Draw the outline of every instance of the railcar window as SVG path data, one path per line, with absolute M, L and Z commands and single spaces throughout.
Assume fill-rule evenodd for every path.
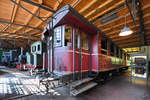
M 81 44 L 81 48 L 87 50 L 88 50 L 88 37 L 86 33 L 82 32 L 81 35 L 81 40 L 82 40 Z
M 58 27 L 54 29 L 54 47 L 58 47 L 61 46 L 61 27 Z
M 68 46 L 71 47 L 72 45 L 71 39 L 72 31 L 72 27 L 70 26 L 65 26 L 65 39 L 64 43 L 65 41 L 64 46 Z
M 38 46 L 38 51 L 40 51 L 40 43 Z
M 35 52 L 36 50 L 36 46 L 33 46 L 32 48 L 32 52 Z
M 103 49 L 107 49 L 107 41 L 108 40 L 104 39 L 101 41 L 101 45 Z
M 102 38 L 101 43 L 101 54 L 103 54 L 107 55 L 107 39 L 106 38 Z
M 77 28 L 75 31 L 75 48 L 80 48 L 80 43 L 79 30 Z

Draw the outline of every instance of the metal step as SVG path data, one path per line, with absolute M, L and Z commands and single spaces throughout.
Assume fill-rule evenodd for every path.
M 84 79 L 73 82 L 70 84 L 70 88 L 74 88 L 81 85 L 82 84 L 93 80 L 95 78 L 84 78 Z
M 89 83 L 82 85 L 81 86 L 70 91 L 70 95 L 74 96 L 78 96 L 77 95 L 86 91 L 96 86 L 98 84 L 94 82 L 89 82 Z

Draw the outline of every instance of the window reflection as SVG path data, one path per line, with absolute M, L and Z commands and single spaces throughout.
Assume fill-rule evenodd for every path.
M 72 31 L 72 27 L 70 26 L 65 26 L 65 39 L 64 43 L 65 41 L 64 46 L 68 46 L 71 47 L 72 46 L 71 37 Z
M 83 49 L 88 50 L 88 37 L 86 33 L 82 32 L 81 37 L 82 43 L 81 48 Z
M 54 29 L 54 47 L 62 46 L 61 45 L 61 27 L 58 27 Z

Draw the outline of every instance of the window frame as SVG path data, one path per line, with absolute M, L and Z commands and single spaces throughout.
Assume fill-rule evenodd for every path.
M 65 27 L 67 26 L 71 27 L 71 44 L 72 44 L 70 48 L 74 47 L 73 46 L 73 38 L 72 40 L 73 36 L 73 31 L 75 28 L 70 25 L 66 25 L 68 24 L 64 25 L 63 24 L 63 28 L 62 31 L 63 29 L 62 33 L 63 37 L 62 35 L 62 46 L 64 47 L 68 47 L 70 46 L 65 46 Z
M 80 37 L 81 30 L 78 28 L 74 28 L 75 36 L 75 49 L 80 49 L 81 47 L 81 35 Z M 77 40 L 77 41 L 76 42 L 76 40 Z
M 59 26 L 55 28 L 54 31 L 54 48 L 62 47 L 63 37 L 62 39 L 63 35 L 62 32 L 63 34 L 62 30 L 63 31 L 62 27 L 64 26 Z M 56 28 L 60 28 L 60 33 L 61 31 L 60 36 L 61 34 L 60 38 L 60 42 L 61 42 L 59 46 L 56 46 L 55 43 L 55 29 L 58 29 Z M 56 41 L 57 41 L 57 40 L 56 39 Z

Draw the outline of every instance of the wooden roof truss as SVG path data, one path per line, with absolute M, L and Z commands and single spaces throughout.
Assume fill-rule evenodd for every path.
M 107 35 L 114 43 L 120 46 L 118 47 L 128 47 L 145 45 L 149 45 L 150 43 L 150 1 L 148 0 L 0 0 L 0 38 L 8 38 L 8 40 L 12 40 L 13 37 L 16 40 L 20 40 L 20 39 L 25 41 L 30 40 L 34 41 L 39 40 L 43 30 L 47 24 L 51 17 L 58 9 L 66 5 L 67 4 L 69 4 L 76 10 L 86 18 L 90 21 Z M 132 29 L 133 30 L 133 34 L 129 36 L 121 37 L 119 37 L 119 34 L 125 23 L 124 22 L 125 13 L 126 13 L 127 23 L 128 27 Z M 114 19 L 102 24 L 102 20 L 110 16 L 115 13 L 118 17 Z M 124 6 L 126 3 L 127 7 L 125 8 Z M 132 1 L 135 1 L 136 3 L 132 3 Z

